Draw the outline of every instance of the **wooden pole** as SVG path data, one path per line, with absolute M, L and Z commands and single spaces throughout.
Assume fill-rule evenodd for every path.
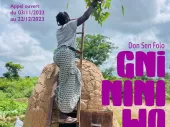
M 81 43 L 81 47 L 80 52 L 81 50 L 80 61 L 80 65 L 81 77 L 82 75 L 82 66 L 83 56 L 84 42 L 84 22 L 82 25 L 82 30 Z M 80 97 L 78 104 L 78 112 L 77 110 L 78 114 L 77 119 L 79 122 L 79 127 L 81 127 L 80 118 L 81 102 L 81 94 Z
M 81 75 L 82 73 L 82 66 L 83 56 L 84 42 L 84 24 L 85 26 L 84 22 L 82 25 L 82 31 L 81 44 L 81 53 L 82 51 L 80 58 L 80 63 Z

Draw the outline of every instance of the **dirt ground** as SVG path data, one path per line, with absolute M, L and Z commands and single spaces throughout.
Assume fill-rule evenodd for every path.
M 131 107 L 119 106 L 121 107 L 114 107 L 113 111 L 115 116 L 121 125 L 122 121 L 121 123 L 122 119 L 122 110 L 125 109 L 131 109 L 132 113 L 132 118 L 138 118 L 138 113 L 139 109 L 147 109 L 147 114 L 149 110 L 154 109 L 164 109 L 166 114 L 166 127 L 170 127 L 170 101 L 167 101 L 165 106 L 163 107 L 156 107 L 158 106 L 149 107 L 145 106 L 145 104 L 144 102 L 142 106 L 135 106 L 135 105 Z

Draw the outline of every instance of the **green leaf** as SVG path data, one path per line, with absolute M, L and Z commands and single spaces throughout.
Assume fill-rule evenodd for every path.
M 107 1 L 105 5 L 104 9 L 109 9 L 110 7 L 110 2 L 112 1 Z
M 105 14 L 105 19 L 107 19 L 110 15 L 109 11 L 108 13 L 107 11 Z
M 99 24 L 102 26 L 103 22 L 110 16 L 110 13 L 106 11 L 108 11 L 109 8 L 110 10 L 111 5 L 111 1 L 113 0 L 105 0 L 105 2 L 99 3 L 98 3 L 96 7 L 92 13 L 92 15 L 98 23 Z M 86 5 L 88 8 L 93 0 L 83 0 L 86 2 Z M 120 0 L 122 7 L 121 6 L 122 9 L 122 13 L 124 17 L 124 6 L 123 8 L 122 0 Z
M 124 17 L 124 7 L 122 3 L 122 0 L 120 0 L 120 1 L 122 5 L 121 9 L 122 7 L 122 13 Z
M 122 13 L 124 17 L 124 6 L 122 4 Z
M 67 10 L 69 5 L 69 0 L 68 1 L 66 7 Z

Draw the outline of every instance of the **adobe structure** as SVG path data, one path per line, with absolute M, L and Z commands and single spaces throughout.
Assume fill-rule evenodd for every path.
M 59 68 L 54 64 L 47 64 L 49 65 L 45 66 L 41 73 L 34 90 L 33 95 L 29 98 L 29 102 L 25 116 L 24 121 L 24 127 L 45 127 L 46 125 L 50 105 L 51 93 L 54 84 L 57 80 L 57 75 L 59 71 Z M 82 72 L 82 76 L 83 82 L 82 86 L 81 105 L 81 109 L 84 110 L 99 110 L 97 111 L 106 110 L 113 110 L 112 106 L 108 106 L 106 107 L 102 106 L 101 101 L 101 83 L 103 79 L 102 73 L 96 65 L 88 61 L 84 60 L 83 59 Z M 119 127 L 119 125 L 113 114 L 113 127 Z M 78 59 L 76 62 L 77 67 L 80 68 L 80 62 Z

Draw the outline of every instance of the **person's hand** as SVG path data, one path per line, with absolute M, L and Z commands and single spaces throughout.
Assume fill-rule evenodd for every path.
M 82 52 L 78 50 L 76 50 L 76 53 L 81 54 L 82 54 Z
M 96 7 L 98 2 L 101 0 L 94 0 L 91 4 L 91 6 Z

